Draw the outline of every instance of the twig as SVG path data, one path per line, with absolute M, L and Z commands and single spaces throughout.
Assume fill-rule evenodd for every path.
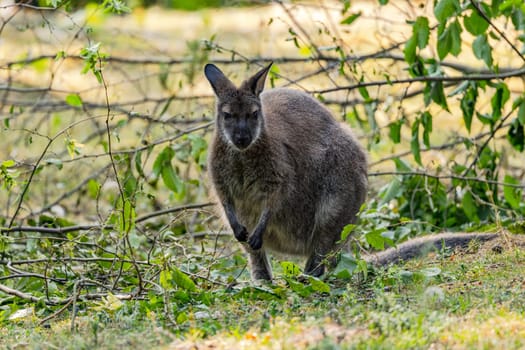
M 40 302 L 43 298 L 39 298 L 27 293 L 22 292 L 18 290 L 13 289 L 2 284 L 0 284 L 0 291 L 1 291 L 7 294 L 15 296 L 22 299 L 31 301 L 36 303 Z
M 517 77 L 525 75 L 525 68 L 517 69 L 516 70 L 502 73 L 482 74 L 476 74 L 461 76 L 423 76 L 410 78 L 387 80 L 364 82 L 357 83 L 357 84 L 325 89 L 316 90 L 310 91 L 313 93 L 321 94 L 345 90 L 351 90 L 363 87 L 379 86 L 403 84 L 408 84 L 418 82 L 452 82 L 475 81 L 485 81 L 499 79 L 504 79 L 513 77 Z
M 69 306 L 75 302 L 76 298 L 72 297 L 70 298 L 69 298 L 68 302 L 63 305 L 60 309 L 51 314 L 39 321 L 39 326 L 41 326 L 48 321 L 56 317 L 66 310 Z M 77 296 L 79 295 L 77 294 L 76 294 Z
M 212 202 L 208 202 L 206 203 L 191 204 L 170 208 L 161 210 L 140 216 L 135 219 L 135 223 L 138 223 L 149 220 L 149 219 L 167 214 L 174 213 L 187 210 L 195 209 L 199 209 L 211 206 L 216 204 Z
M 83 225 L 79 225 L 60 227 L 25 226 L 19 226 L 4 228 L 0 227 L 0 233 L 21 232 L 33 232 L 53 234 L 64 234 L 77 231 L 104 230 L 110 230 L 114 229 L 114 225 L 88 224 Z M 183 205 L 171 208 L 161 210 L 140 216 L 135 219 L 134 223 L 140 223 L 162 215 L 170 214 L 193 209 L 198 209 L 214 205 L 211 201 L 207 203 L 202 203 Z
M 475 165 L 478 161 L 481 155 L 481 154 L 488 144 L 494 137 L 497 131 L 504 127 L 505 125 L 505 121 L 510 117 L 517 107 L 517 106 L 511 110 L 505 117 L 500 120 L 498 124 L 495 128 L 491 128 L 489 136 L 481 146 L 476 153 L 475 157 L 474 158 L 467 168 L 464 170 L 463 175 L 466 176 Z
M 437 179 L 453 179 L 472 182 L 488 183 L 500 186 L 525 189 L 525 184 L 516 184 L 500 182 L 492 180 L 485 179 L 481 179 L 476 177 L 471 177 L 456 175 L 441 175 L 431 174 L 423 172 L 418 171 L 410 172 L 403 171 L 399 172 L 395 171 L 385 171 L 381 172 L 372 172 L 367 175 L 372 177 L 381 176 L 419 176 Z
M 80 257 L 65 257 L 63 258 L 46 258 L 38 259 L 16 260 L 0 260 L 0 264 L 4 265 L 9 264 L 13 265 L 36 264 L 50 262 L 79 262 L 83 263 L 100 262 L 106 262 L 121 261 L 127 263 L 131 263 L 132 261 L 127 259 L 123 259 L 119 257 L 112 258 L 100 257 L 92 257 L 88 258 Z M 135 261 L 139 264 L 151 266 L 154 265 L 150 262 L 144 261 Z M 8 276 L 3 276 L 1 278 L 10 277 Z

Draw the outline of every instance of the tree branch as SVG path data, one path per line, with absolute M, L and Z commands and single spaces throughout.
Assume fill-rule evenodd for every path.
M 23 226 L 19 226 L 3 228 L 0 227 L 0 233 L 23 232 L 34 232 L 50 234 L 64 234 L 77 231 L 104 230 L 112 230 L 114 225 L 100 225 L 94 224 L 92 225 L 86 224 L 84 225 L 79 225 L 60 227 Z M 134 223 L 140 223 L 162 215 L 170 214 L 186 210 L 198 209 L 214 205 L 211 201 L 207 203 L 201 203 L 184 205 L 176 207 L 161 210 L 140 216 L 135 219 Z
M 424 76 L 411 78 L 387 80 L 367 82 L 362 82 L 352 85 L 310 91 L 311 93 L 322 94 L 345 90 L 352 90 L 357 88 L 375 86 L 393 85 L 402 84 L 408 84 L 418 82 L 452 82 L 475 81 L 482 81 L 500 79 L 504 79 L 513 77 L 517 77 L 525 75 L 525 68 L 515 70 L 502 73 L 482 74 L 477 74 L 461 76 Z

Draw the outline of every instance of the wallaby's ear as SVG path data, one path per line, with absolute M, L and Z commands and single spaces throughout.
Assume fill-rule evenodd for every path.
M 247 90 L 251 92 L 258 97 L 262 91 L 263 91 L 266 77 L 273 63 L 272 61 L 270 64 L 258 72 L 242 84 L 241 89 Z
M 207 64 L 204 69 L 204 72 L 206 77 L 210 83 L 216 95 L 220 97 L 229 92 L 236 89 L 232 82 L 227 78 L 219 68 L 212 64 Z

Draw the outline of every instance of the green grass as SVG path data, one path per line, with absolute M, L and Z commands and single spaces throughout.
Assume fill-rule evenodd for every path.
M 114 306 L 108 302 L 80 308 L 71 331 L 71 313 L 65 313 L 45 326 L 37 325 L 44 315 L 32 315 L 3 323 L 0 334 L 5 349 L 140 349 L 144 348 L 173 349 L 201 348 L 230 349 L 386 349 L 428 348 L 479 349 L 485 348 L 518 349 L 525 347 L 525 282 L 521 266 L 525 265 L 525 250 L 518 245 L 497 253 L 487 248 L 445 257 L 435 255 L 377 272 L 364 280 L 343 281 L 329 278 L 324 281 L 331 288 L 329 293 L 313 292 L 307 296 L 301 296 L 285 282 L 281 273 L 272 285 L 238 286 L 229 289 L 216 287 L 194 293 L 177 290 L 170 294 L 166 308 L 161 300 L 126 301 Z

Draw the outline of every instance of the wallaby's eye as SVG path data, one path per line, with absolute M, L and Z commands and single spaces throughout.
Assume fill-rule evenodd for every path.
M 225 120 L 228 120 L 232 118 L 233 117 L 231 113 L 225 112 L 223 112 L 223 116 Z
M 254 111 L 253 113 L 252 111 L 251 117 L 255 119 L 258 118 L 258 111 Z

